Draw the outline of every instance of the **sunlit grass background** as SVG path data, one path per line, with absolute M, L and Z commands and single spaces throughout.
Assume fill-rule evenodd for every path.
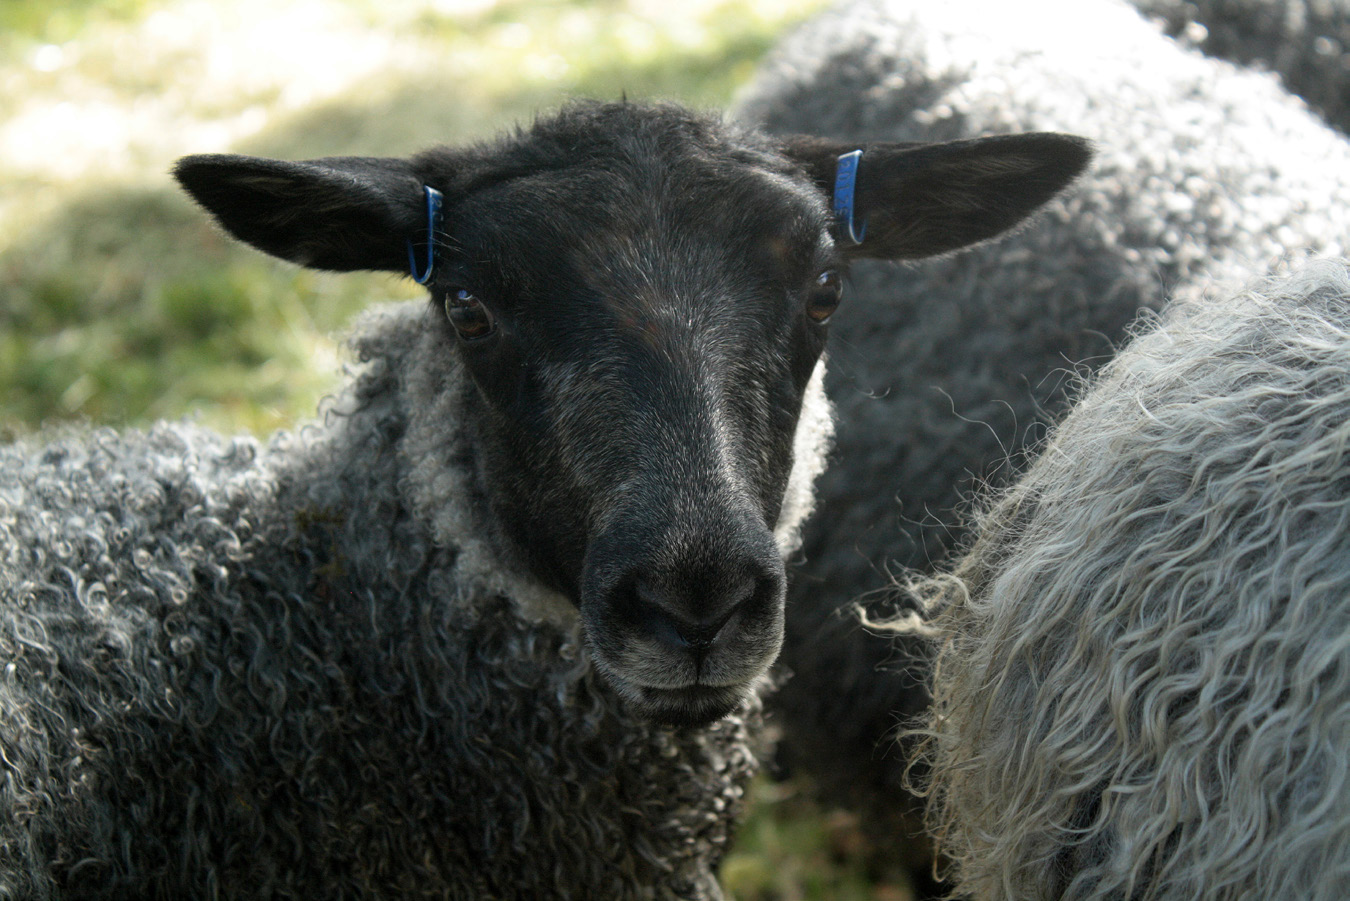
M 389 276 L 309 273 L 227 242 L 173 186 L 166 172 L 175 158 L 189 152 L 234 151 L 289 157 L 407 153 L 431 144 L 475 139 L 548 110 L 570 96 L 673 98 L 701 107 L 723 107 L 780 34 L 824 4 L 819 0 L 219 0 L 0 0 L 0 441 L 64 420 L 134 426 L 157 418 L 188 416 L 221 429 L 263 434 L 308 415 L 339 377 L 342 327 L 369 300 L 417 296 L 413 286 Z M 753 811 L 723 872 L 728 891 L 742 901 L 814 899 L 896 901 L 909 897 L 843 813 L 822 811 L 799 779 L 758 784 Z

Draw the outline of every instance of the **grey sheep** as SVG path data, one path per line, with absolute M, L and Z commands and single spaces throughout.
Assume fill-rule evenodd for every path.
M 1133 0 L 1136 6 L 1160 22 L 1168 34 L 1209 54 L 1241 64 L 1261 67 L 1277 72 L 1288 89 L 1303 98 L 1341 132 L 1350 131 L 1350 0 Z
M 1243 292 L 1177 303 L 1109 365 L 1057 427 L 1029 471 L 977 518 L 969 551 L 948 575 L 911 586 L 932 604 L 939 639 L 930 745 L 936 833 L 955 867 L 955 892 L 971 899 L 1207 899 L 1285 898 L 1338 901 L 1350 885 L 1350 478 L 1350 263 L 1320 260 L 1292 276 L 1255 283 Z
M 832 323 L 826 391 L 836 408 L 838 438 L 791 582 L 783 662 L 793 675 L 771 701 L 784 729 L 784 763 L 814 773 L 827 796 L 867 812 L 889 848 L 901 845 L 895 832 L 921 833 L 920 805 L 904 793 L 907 756 L 893 741 L 902 720 L 925 711 L 926 652 L 922 643 L 873 634 L 861 625 L 854 607 L 881 621 L 904 614 L 904 600 L 889 592 L 891 572 L 938 567 L 964 534 L 962 511 L 977 484 L 1004 481 L 1025 448 L 1043 437 L 1045 423 L 1063 411 L 1072 373 L 1092 371 L 1111 357 L 1141 309 L 1159 309 L 1168 294 L 1191 298 L 1213 279 L 1240 280 L 1307 253 L 1342 254 L 1350 250 L 1350 146 L 1266 74 L 1246 71 L 1177 45 L 1126 4 L 1107 0 L 951 0 L 854 0 L 808 23 L 774 55 L 739 102 L 739 115 L 775 131 L 919 142 L 1029 129 L 1071 130 L 1095 141 L 1094 165 L 1029 228 L 959 257 L 897 266 L 870 263 L 853 267 L 848 301 Z M 922 837 L 914 839 L 915 867 L 925 868 Z
M 319 268 L 409 271 L 429 288 L 429 300 L 370 313 L 356 330 L 357 372 L 319 421 L 260 445 L 168 423 L 141 434 L 77 433 L 0 448 L 0 898 L 720 898 L 716 872 L 755 763 L 761 687 L 781 640 L 785 569 L 830 432 L 819 357 L 849 258 L 944 253 L 1015 224 L 1084 166 L 1083 141 L 1049 134 L 882 150 L 853 198 L 871 214 L 865 244 L 841 242 L 829 199 L 841 146 L 814 138 L 770 139 L 673 106 L 579 103 L 495 142 L 401 158 L 334 158 L 295 162 L 216 154 L 180 160 L 176 177 L 230 232 L 270 254 Z

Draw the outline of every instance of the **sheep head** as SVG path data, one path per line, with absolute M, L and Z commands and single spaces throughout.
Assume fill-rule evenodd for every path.
M 598 670 L 635 709 L 656 720 L 691 724 L 712 721 L 733 709 L 774 661 L 782 639 L 786 571 L 775 535 L 792 469 L 802 399 L 818 368 L 848 262 L 859 257 L 902 259 L 942 254 L 991 237 L 1020 221 L 1082 171 L 1090 154 L 1082 140 L 1060 135 L 1009 136 L 941 145 L 845 145 L 814 138 L 769 138 L 669 106 L 580 104 L 493 144 L 433 150 L 408 159 L 336 158 L 291 162 L 232 155 L 191 156 L 175 172 L 183 186 L 236 237 L 275 256 L 320 269 L 409 271 L 427 285 L 444 354 L 457 354 L 474 384 L 466 414 L 495 535 L 538 579 L 573 599 Z M 862 148 L 851 208 L 855 231 L 842 227 L 832 206 L 838 157 Z

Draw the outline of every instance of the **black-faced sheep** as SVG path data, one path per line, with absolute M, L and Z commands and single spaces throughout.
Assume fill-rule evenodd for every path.
M 740 114 L 775 131 L 922 141 L 1028 129 L 1070 130 L 1085 134 L 1100 147 L 1091 170 L 1029 228 L 958 258 L 903 267 L 868 264 L 853 268 L 849 303 L 833 321 L 827 391 L 838 412 L 837 450 L 818 486 L 818 510 L 806 527 L 802 565 L 792 574 L 783 660 L 794 675 L 775 696 L 789 761 L 815 772 L 831 795 L 885 816 L 904 810 L 905 755 L 892 744 L 900 719 L 924 710 L 923 647 L 863 630 L 852 607 L 860 598 L 875 619 L 901 614 L 887 592 L 890 571 L 938 565 L 962 534 L 958 509 L 980 479 L 1002 479 L 1009 459 L 1041 437 L 1046 420 L 1063 411 L 1068 371 L 1094 368 L 1109 359 L 1141 308 L 1159 309 L 1168 294 L 1192 295 L 1215 277 L 1243 280 L 1288 255 L 1350 252 L 1350 147 L 1267 74 L 1245 71 L 1178 45 L 1126 4 L 1097 0 L 951 0 L 861 0 L 835 8 L 802 28 L 771 60 L 740 104 Z
M 1276 71 L 1290 91 L 1300 96 L 1338 129 L 1350 132 L 1350 0 L 1132 0 L 1138 8 L 1159 20 L 1168 34 L 1201 49 L 1204 53 L 1245 65 L 1252 65 Z
M 976 521 L 972 546 L 950 575 L 913 586 L 934 604 L 941 645 L 935 675 L 931 777 L 941 848 L 955 862 L 956 893 L 976 901 L 1062 899 L 1343 899 L 1350 884 L 1350 475 L 1350 264 L 1320 260 L 1291 277 L 1254 284 L 1245 292 L 1178 303 L 1125 349 L 1055 429 L 1033 466 Z
M 848 259 L 939 254 L 1003 230 L 1048 198 L 1085 164 L 1083 141 L 1045 134 L 925 147 L 875 146 L 853 195 L 866 243 L 840 241 L 830 200 L 840 146 L 816 139 L 773 140 L 671 107 L 580 104 L 495 143 L 398 159 L 343 158 L 289 162 L 234 156 L 187 157 L 176 176 L 229 231 L 265 251 L 318 268 L 410 270 L 429 285 L 430 299 L 369 315 L 354 343 L 363 367 L 318 423 L 275 437 L 267 448 L 174 424 L 127 436 L 104 432 L 0 448 L 0 759 L 0 896 L 16 898 L 717 898 L 715 871 L 752 770 L 758 687 L 780 644 L 784 582 L 781 553 L 793 549 L 829 429 L 818 361 Z

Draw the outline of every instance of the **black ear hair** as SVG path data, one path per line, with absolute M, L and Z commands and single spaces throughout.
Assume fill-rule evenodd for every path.
M 838 156 L 856 149 L 864 150 L 857 173 L 854 221 L 858 230 L 866 229 L 862 243 L 853 246 L 845 234 L 842 243 L 845 254 L 854 257 L 908 259 L 938 255 L 987 240 L 1015 226 L 1055 195 L 1083 171 L 1091 158 L 1091 143 L 1079 137 L 1052 133 L 1028 133 L 931 144 L 849 144 L 808 136 L 790 137 L 784 142 L 787 155 L 802 164 L 827 197 L 833 197 Z
M 426 239 L 427 218 L 423 187 L 405 159 L 342 157 L 292 162 L 228 154 L 186 156 L 173 169 L 180 184 L 234 236 L 271 255 L 314 268 L 342 271 L 363 269 L 401 271 L 409 270 L 408 239 L 422 247 Z

